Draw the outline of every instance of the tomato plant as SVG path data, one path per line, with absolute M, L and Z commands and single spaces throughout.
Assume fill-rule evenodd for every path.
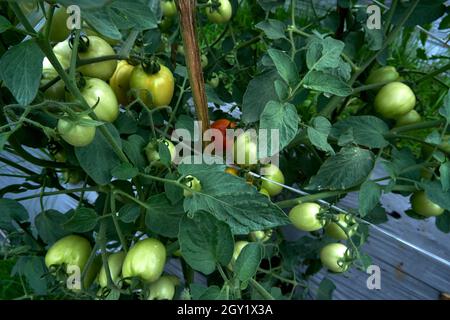
M 0 175 L 4 182 L 0 187 L 0 258 L 11 259 L 24 291 L 22 299 L 194 300 L 203 299 L 329 299 L 342 288 L 341 272 L 356 286 L 353 275 L 366 276 L 374 257 L 384 273 L 397 268 L 381 256 L 390 244 L 394 255 L 400 247 L 394 238 L 408 229 L 419 237 L 450 232 L 450 102 L 447 50 L 430 50 L 429 34 L 437 30 L 448 34 L 448 6 L 442 1 L 378 1 L 381 28 L 373 28 L 368 4 L 355 1 L 251 1 L 245 0 L 77 1 L 81 21 L 67 14 L 68 1 L 34 1 L 31 7 L 16 1 L 5 1 L 0 7 Z M 372 241 L 375 228 L 378 236 L 394 235 L 387 241 Z M 398 203 L 385 205 L 393 195 Z M 441 42 L 433 34 L 433 44 Z

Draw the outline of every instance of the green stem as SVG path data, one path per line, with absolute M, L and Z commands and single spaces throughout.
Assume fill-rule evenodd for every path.
M 98 191 L 98 187 L 90 187 L 88 188 L 83 188 L 67 189 L 58 191 L 46 192 L 32 195 L 20 198 L 17 198 L 14 200 L 18 201 L 22 201 L 37 198 L 43 196 L 51 196 L 64 194 L 68 194 L 85 191 Z
M 115 193 L 123 196 L 138 204 L 140 206 L 146 209 L 150 209 L 150 207 L 149 205 L 130 195 L 125 192 L 122 191 L 118 189 L 114 189 L 113 192 Z
M 275 300 L 275 298 L 263 287 L 255 280 L 252 277 L 249 281 L 252 286 L 253 287 L 256 289 L 261 296 L 267 300 Z
M 438 75 L 450 69 L 450 62 L 442 67 L 434 71 L 423 76 L 416 81 L 416 83 L 421 83 L 419 82 L 425 81 Z
M 298 283 L 297 282 L 297 281 L 289 279 L 286 278 L 278 275 L 269 270 L 261 269 L 263 268 L 258 268 L 258 272 L 264 273 L 283 282 L 290 284 L 291 284 L 295 287 L 296 286 L 300 284 Z
M 217 267 L 217 269 L 219 272 L 225 283 L 225 284 L 229 284 L 230 282 L 230 281 L 224 271 L 221 265 L 218 262 Z
M 389 132 L 394 133 L 400 133 L 418 130 L 433 128 L 435 128 L 445 124 L 445 119 L 440 119 L 442 120 L 434 120 L 421 122 L 409 125 L 402 126 L 400 127 L 394 128 Z
M 115 193 L 113 192 L 111 197 L 110 195 L 110 203 L 113 223 L 115 227 L 118 236 L 124 251 L 126 254 L 128 251 L 128 246 L 122 231 L 118 222 L 116 214 L 117 214 L 115 201 L 116 201 L 115 197 Z
M 69 79 L 74 83 L 76 83 L 75 74 L 76 76 L 76 69 L 78 53 L 78 49 L 80 41 L 80 36 L 81 30 L 79 29 L 78 28 L 75 32 L 72 50 L 71 55 L 69 71 Z

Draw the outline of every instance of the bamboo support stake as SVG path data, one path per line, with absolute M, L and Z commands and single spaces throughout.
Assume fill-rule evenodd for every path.
M 198 44 L 197 38 L 195 14 L 196 6 L 196 0 L 177 0 L 176 4 L 180 19 L 182 37 L 188 74 L 194 102 L 197 116 L 202 125 L 201 129 L 202 133 L 209 128 L 208 109 L 203 73 L 201 65 L 200 50 Z

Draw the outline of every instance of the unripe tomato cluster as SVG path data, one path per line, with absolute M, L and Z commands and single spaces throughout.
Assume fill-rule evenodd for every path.
M 83 288 L 89 288 L 95 279 L 100 288 L 104 288 L 113 286 L 120 287 L 130 284 L 132 279 L 136 279 L 147 285 L 149 290 L 148 299 L 171 300 L 175 294 L 175 288 L 179 283 L 179 279 L 173 276 L 162 275 L 166 261 L 166 250 L 163 244 L 159 240 L 152 238 L 148 238 L 138 241 L 129 249 L 128 253 L 121 251 L 110 254 L 107 258 L 107 262 L 108 270 L 103 266 L 98 263 L 100 256 L 96 257 L 89 242 L 86 238 L 76 235 L 69 235 L 55 242 L 48 250 L 45 257 L 45 263 L 52 273 L 59 267 L 63 267 L 65 272 L 72 273 L 74 268 L 78 268 L 81 274 L 85 268 L 89 267 L 83 283 Z M 94 255 L 93 263 L 88 266 L 88 262 L 91 255 Z
M 332 215 L 332 217 L 326 216 L 322 207 L 318 204 L 311 202 L 303 202 L 291 209 L 289 213 L 289 218 L 294 226 L 301 231 L 312 232 L 325 228 L 325 234 L 330 237 L 337 240 L 346 240 L 355 234 L 358 226 L 354 218 L 349 215 L 342 214 Z M 346 245 L 339 243 L 331 243 L 324 246 L 320 252 L 320 259 L 323 265 L 329 270 L 336 273 L 345 272 L 349 267 L 352 261 L 351 252 Z

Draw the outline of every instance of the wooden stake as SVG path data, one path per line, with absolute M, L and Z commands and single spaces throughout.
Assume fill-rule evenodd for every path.
M 198 119 L 200 120 L 202 127 L 202 133 L 209 128 L 208 108 L 203 73 L 201 65 L 200 50 L 198 44 L 197 38 L 195 14 L 196 8 L 196 0 L 177 0 L 176 3 L 180 19 L 180 25 L 184 48 L 188 74 L 194 102 Z

